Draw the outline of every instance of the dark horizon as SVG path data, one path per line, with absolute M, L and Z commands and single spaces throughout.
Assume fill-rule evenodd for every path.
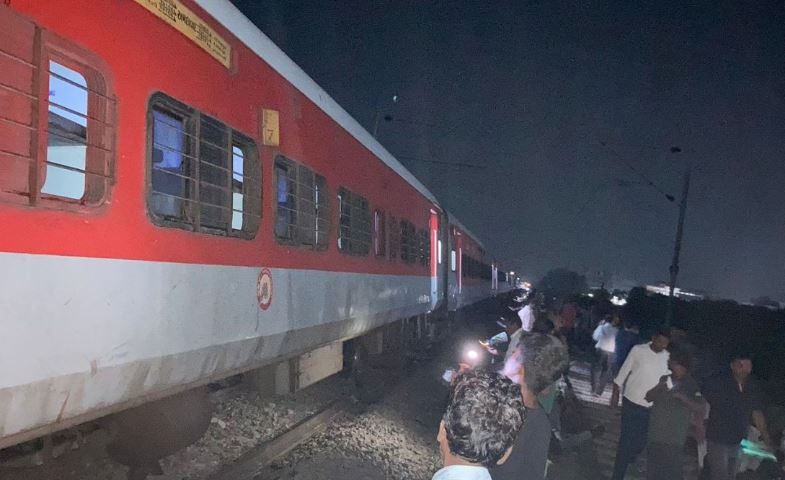
M 550 268 L 565 267 L 594 278 L 599 270 L 645 284 L 668 280 L 678 209 L 663 193 L 679 196 L 686 162 L 693 161 L 693 177 L 686 219 L 679 286 L 741 301 L 763 295 L 785 301 L 785 220 L 785 169 L 782 162 L 785 149 L 785 12 L 774 2 L 751 5 L 709 2 L 691 6 L 672 1 L 648 5 L 554 2 L 501 2 L 495 5 L 410 3 L 386 1 L 322 3 L 233 0 L 238 7 L 370 132 L 379 117 L 378 139 L 513 270 L 536 282 Z M 640 183 L 650 179 L 661 191 Z M 682 153 L 670 153 L 671 146 L 681 147 Z

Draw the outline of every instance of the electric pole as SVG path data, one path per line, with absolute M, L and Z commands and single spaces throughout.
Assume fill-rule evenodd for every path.
M 679 261 L 687 203 L 689 191 L 691 172 L 691 165 L 688 165 L 685 174 L 681 200 L 679 206 L 679 214 L 672 263 L 670 267 L 670 279 L 668 304 L 665 324 L 669 327 L 672 322 L 674 313 L 675 301 L 674 293 L 679 269 Z M 675 153 L 678 151 L 671 150 Z

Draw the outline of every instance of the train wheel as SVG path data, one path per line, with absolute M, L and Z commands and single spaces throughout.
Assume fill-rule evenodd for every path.
M 157 475 L 162 474 L 159 460 L 180 450 L 200 439 L 209 426 L 212 418 L 213 406 L 209 399 L 207 387 L 201 387 L 120 412 L 107 418 L 105 423 L 112 439 L 107 447 L 107 452 L 112 459 L 130 468 L 128 480 L 143 480 L 150 474 Z
M 358 342 L 355 346 L 354 353 L 352 360 L 351 373 L 355 388 L 355 394 L 358 400 L 363 403 L 370 404 L 380 401 L 383 396 L 385 387 L 384 381 L 385 375 L 385 369 L 383 365 L 375 365 L 365 346 Z

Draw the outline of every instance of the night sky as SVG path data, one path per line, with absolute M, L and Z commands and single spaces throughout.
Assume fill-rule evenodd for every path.
M 642 184 L 641 173 L 665 192 L 679 197 L 686 162 L 693 161 L 693 176 L 686 220 L 680 286 L 743 301 L 762 294 L 785 300 L 785 3 L 711 1 L 687 5 L 680 1 L 634 2 L 583 1 L 439 2 L 415 1 L 234 0 L 235 4 L 359 122 L 372 131 L 376 110 L 395 119 L 380 122 L 378 139 L 509 266 L 533 281 L 553 267 L 567 267 L 594 278 L 599 271 L 614 272 L 616 279 L 650 282 L 667 281 L 679 209 L 656 189 Z M 682 153 L 671 153 L 670 146 L 680 146 Z

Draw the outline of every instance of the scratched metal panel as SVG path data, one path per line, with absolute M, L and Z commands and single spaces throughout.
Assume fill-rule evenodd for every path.
M 430 278 L 425 276 L 395 276 L 301 270 L 271 269 L 273 299 L 266 311 L 258 307 L 257 286 L 261 268 L 222 266 L 1 253 L 0 262 L 0 300 L 3 330 L 0 340 L 0 437 L 136 400 L 160 392 L 304 352 L 339 339 L 354 337 L 386 322 L 425 312 L 430 308 Z

